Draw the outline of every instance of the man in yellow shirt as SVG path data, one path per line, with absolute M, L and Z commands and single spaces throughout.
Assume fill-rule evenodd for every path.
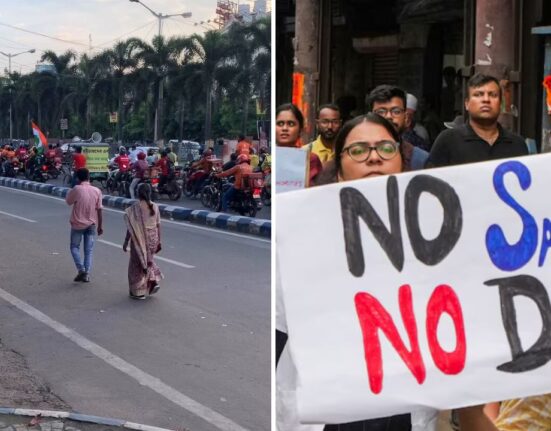
M 310 151 L 317 155 L 322 163 L 323 165 L 334 158 L 334 145 L 336 136 L 341 127 L 341 115 L 339 107 L 334 104 L 324 104 L 318 110 L 316 123 L 319 134 L 317 139 L 306 145 Z

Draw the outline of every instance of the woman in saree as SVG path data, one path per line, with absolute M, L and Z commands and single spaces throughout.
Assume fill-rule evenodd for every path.
M 138 201 L 126 209 L 124 217 L 127 228 L 126 237 L 122 248 L 126 252 L 130 242 L 130 257 L 128 271 L 128 277 L 130 293 L 130 297 L 134 299 L 144 299 L 149 295 L 156 293 L 160 287 L 159 283 L 163 276 L 154 259 L 154 255 L 161 250 L 160 215 L 158 206 L 151 201 L 151 188 L 149 184 L 142 183 L 137 188 Z

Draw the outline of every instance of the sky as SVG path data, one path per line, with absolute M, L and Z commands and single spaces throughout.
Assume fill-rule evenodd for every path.
M 158 19 L 139 3 L 133 3 L 128 0 L 0 0 L 0 51 L 6 54 L 16 54 L 33 49 L 36 53 L 23 53 L 12 58 L 12 70 L 25 74 L 33 71 L 43 52 L 49 50 L 61 54 L 70 49 L 80 53 L 98 53 L 103 49 L 110 48 L 118 40 L 136 37 L 149 41 L 158 33 Z M 215 18 L 217 0 L 140 0 L 155 12 L 165 15 L 192 12 L 192 18 L 175 17 L 163 19 L 162 36 L 188 35 L 218 28 L 214 25 L 206 22 Z M 0 75 L 4 75 L 8 67 L 8 57 L 0 53 Z M 253 4 L 253 0 L 240 0 L 239 4 Z M 40 33 L 49 37 L 30 33 Z M 90 36 L 92 48 L 90 51 Z

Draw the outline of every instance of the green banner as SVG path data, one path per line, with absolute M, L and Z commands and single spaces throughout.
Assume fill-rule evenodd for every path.
M 82 151 L 86 158 L 86 166 L 90 173 L 104 173 L 108 171 L 109 151 L 109 145 L 103 146 L 83 146 Z

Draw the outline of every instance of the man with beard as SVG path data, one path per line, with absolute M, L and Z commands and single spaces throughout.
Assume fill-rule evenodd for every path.
M 481 74 L 475 74 L 467 83 L 467 96 L 464 102 L 469 118 L 464 124 L 440 133 L 436 139 L 431 150 L 427 166 L 437 167 L 514 157 L 529 154 L 523 138 L 503 128 L 498 122 L 502 96 L 499 81 L 493 76 Z
M 413 145 L 405 139 L 402 136 L 406 129 L 406 95 L 405 91 L 398 87 L 389 85 L 379 85 L 369 93 L 366 101 L 368 111 L 380 115 L 392 123 L 402 138 L 402 151 L 405 171 L 423 169 L 428 157 L 428 152 L 420 148 Z
M 316 123 L 319 134 L 317 139 L 306 145 L 306 146 L 310 151 L 318 156 L 323 165 L 334 158 L 334 145 L 336 136 L 341 126 L 341 115 L 339 107 L 334 104 L 325 104 L 319 107 L 317 115 Z

